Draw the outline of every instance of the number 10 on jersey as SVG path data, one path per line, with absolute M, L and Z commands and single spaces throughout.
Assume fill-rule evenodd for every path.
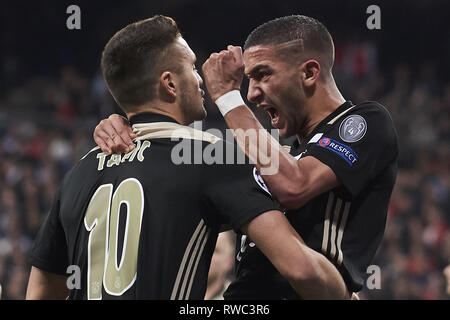
M 132 177 L 121 182 L 113 194 L 113 184 L 102 184 L 93 195 L 86 211 L 84 222 L 86 230 L 90 232 L 88 243 L 88 264 L 87 277 L 88 287 L 87 294 L 89 299 L 102 299 L 102 284 L 109 295 L 120 296 L 134 284 L 136 278 L 138 247 L 144 207 L 144 197 L 142 184 Z M 117 256 L 119 236 L 119 217 L 122 204 L 126 205 L 126 221 L 122 253 L 119 260 Z

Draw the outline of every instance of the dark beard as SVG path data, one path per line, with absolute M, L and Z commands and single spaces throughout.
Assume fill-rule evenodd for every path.
M 180 85 L 180 91 L 183 93 L 180 102 L 180 109 L 182 113 L 183 119 L 189 124 L 195 121 L 199 121 L 204 120 L 207 114 L 205 108 L 198 106 L 194 106 L 195 103 L 193 98 L 195 95 L 195 93 L 189 91 L 189 90 L 183 81 Z

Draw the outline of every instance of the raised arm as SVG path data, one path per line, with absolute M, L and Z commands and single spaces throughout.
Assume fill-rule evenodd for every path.
M 227 102 L 238 106 L 225 113 L 224 118 L 229 128 L 233 129 L 233 133 L 237 142 L 247 155 L 256 165 L 259 172 L 263 177 L 271 192 L 283 206 L 289 209 L 300 207 L 314 197 L 339 185 L 339 181 L 334 173 L 329 167 L 313 157 L 308 157 L 298 160 L 289 154 L 264 128 L 256 118 L 251 110 L 247 107 L 242 99 L 233 98 Z M 212 54 L 203 66 L 203 71 L 207 88 L 211 98 L 215 101 L 226 93 L 240 89 L 243 76 L 243 68 L 242 51 L 240 47 L 229 46 L 227 51 Z

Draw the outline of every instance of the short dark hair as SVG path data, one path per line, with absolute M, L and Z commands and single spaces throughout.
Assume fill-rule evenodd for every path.
M 151 18 L 140 21 L 130 24 L 116 33 L 108 42 L 103 51 L 101 61 L 101 68 L 103 76 L 111 93 L 119 105 L 125 110 L 129 110 L 142 104 L 152 100 L 155 96 L 155 87 L 158 77 L 164 68 L 171 68 L 167 64 L 168 59 L 165 54 L 165 50 L 181 35 L 176 23 L 172 18 L 160 15 L 156 15 Z
M 297 51 L 318 53 L 324 57 L 322 63 L 327 70 L 331 71 L 334 61 L 334 47 L 332 38 L 326 27 L 320 22 L 313 18 L 301 15 L 292 15 L 275 19 L 267 22 L 261 25 L 252 31 L 246 40 L 244 47 L 245 50 L 251 47 L 259 45 L 276 45 L 288 42 L 294 42 L 298 39 L 299 43 L 296 49 Z

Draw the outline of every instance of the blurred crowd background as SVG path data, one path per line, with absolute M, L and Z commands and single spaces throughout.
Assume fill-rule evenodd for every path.
M 82 13 L 82 30 L 70 31 L 65 27 L 67 5 L 78 3 L 44 1 L 40 4 L 19 3 L 1 11 L 0 90 L 0 283 L 3 289 L 2 299 L 24 299 L 30 267 L 25 259 L 37 231 L 51 204 L 55 191 L 64 175 L 94 144 L 92 137 L 94 127 L 102 119 L 119 110 L 107 90 L 99 71 L 99 61 L 102 48 L 112 34 L 128 23 L 160 13 L 174 17 L 198 58 L 198 70 L 211 52 L 223 49 L 228 44 L 242 45 L 248 33 L 259 24 L 276 17 L 291 14 L 305 14 L 317 18 L 327 26 L 334 37 L 336 48 L 335 79 L 344 96 L 355 103 L 370 100 L 379 101 L 389 109 L 396 125 L 400 140 L 400 167 L 389 210 L 385 237 L 373 263 L 381 268 L 381 289 L 364 288 L 360 297 L 364 299 L 447 299 L 443 270 L 450 262 L 449 164 L 450 160 L 449 136 L 450 86 L 449 72 L 450 40 L 448 25 L 443 16 L 450 8 L 444 1 L 388 2 L 349 1 L 339 5 L 329 1 L 297 3 L 293 1 L 252 1 L 212 5 L 206 1 L 180 0 L 156 4 L 149 1 L 138 1 L 125 7 L 105 1 L 78 2 Z M 365 23 L 368 16 L 365 11 L 369 4 L 377 4 L 381 7 L 382 30 L 367 30 Z M 226 128 L 211 102 L 207 100 L 208 117 L 203 128 Z M 228 263 L 221 262 L 225 276 L 218 278 L 226 284 L 232 279 L 232 270 Z M 260 119 L 267 124 L 265 115 L 255 111 Z M 212 288 L 209 298 L 218 297 Z M 215 284 L 219 292 L 224 288 Z

